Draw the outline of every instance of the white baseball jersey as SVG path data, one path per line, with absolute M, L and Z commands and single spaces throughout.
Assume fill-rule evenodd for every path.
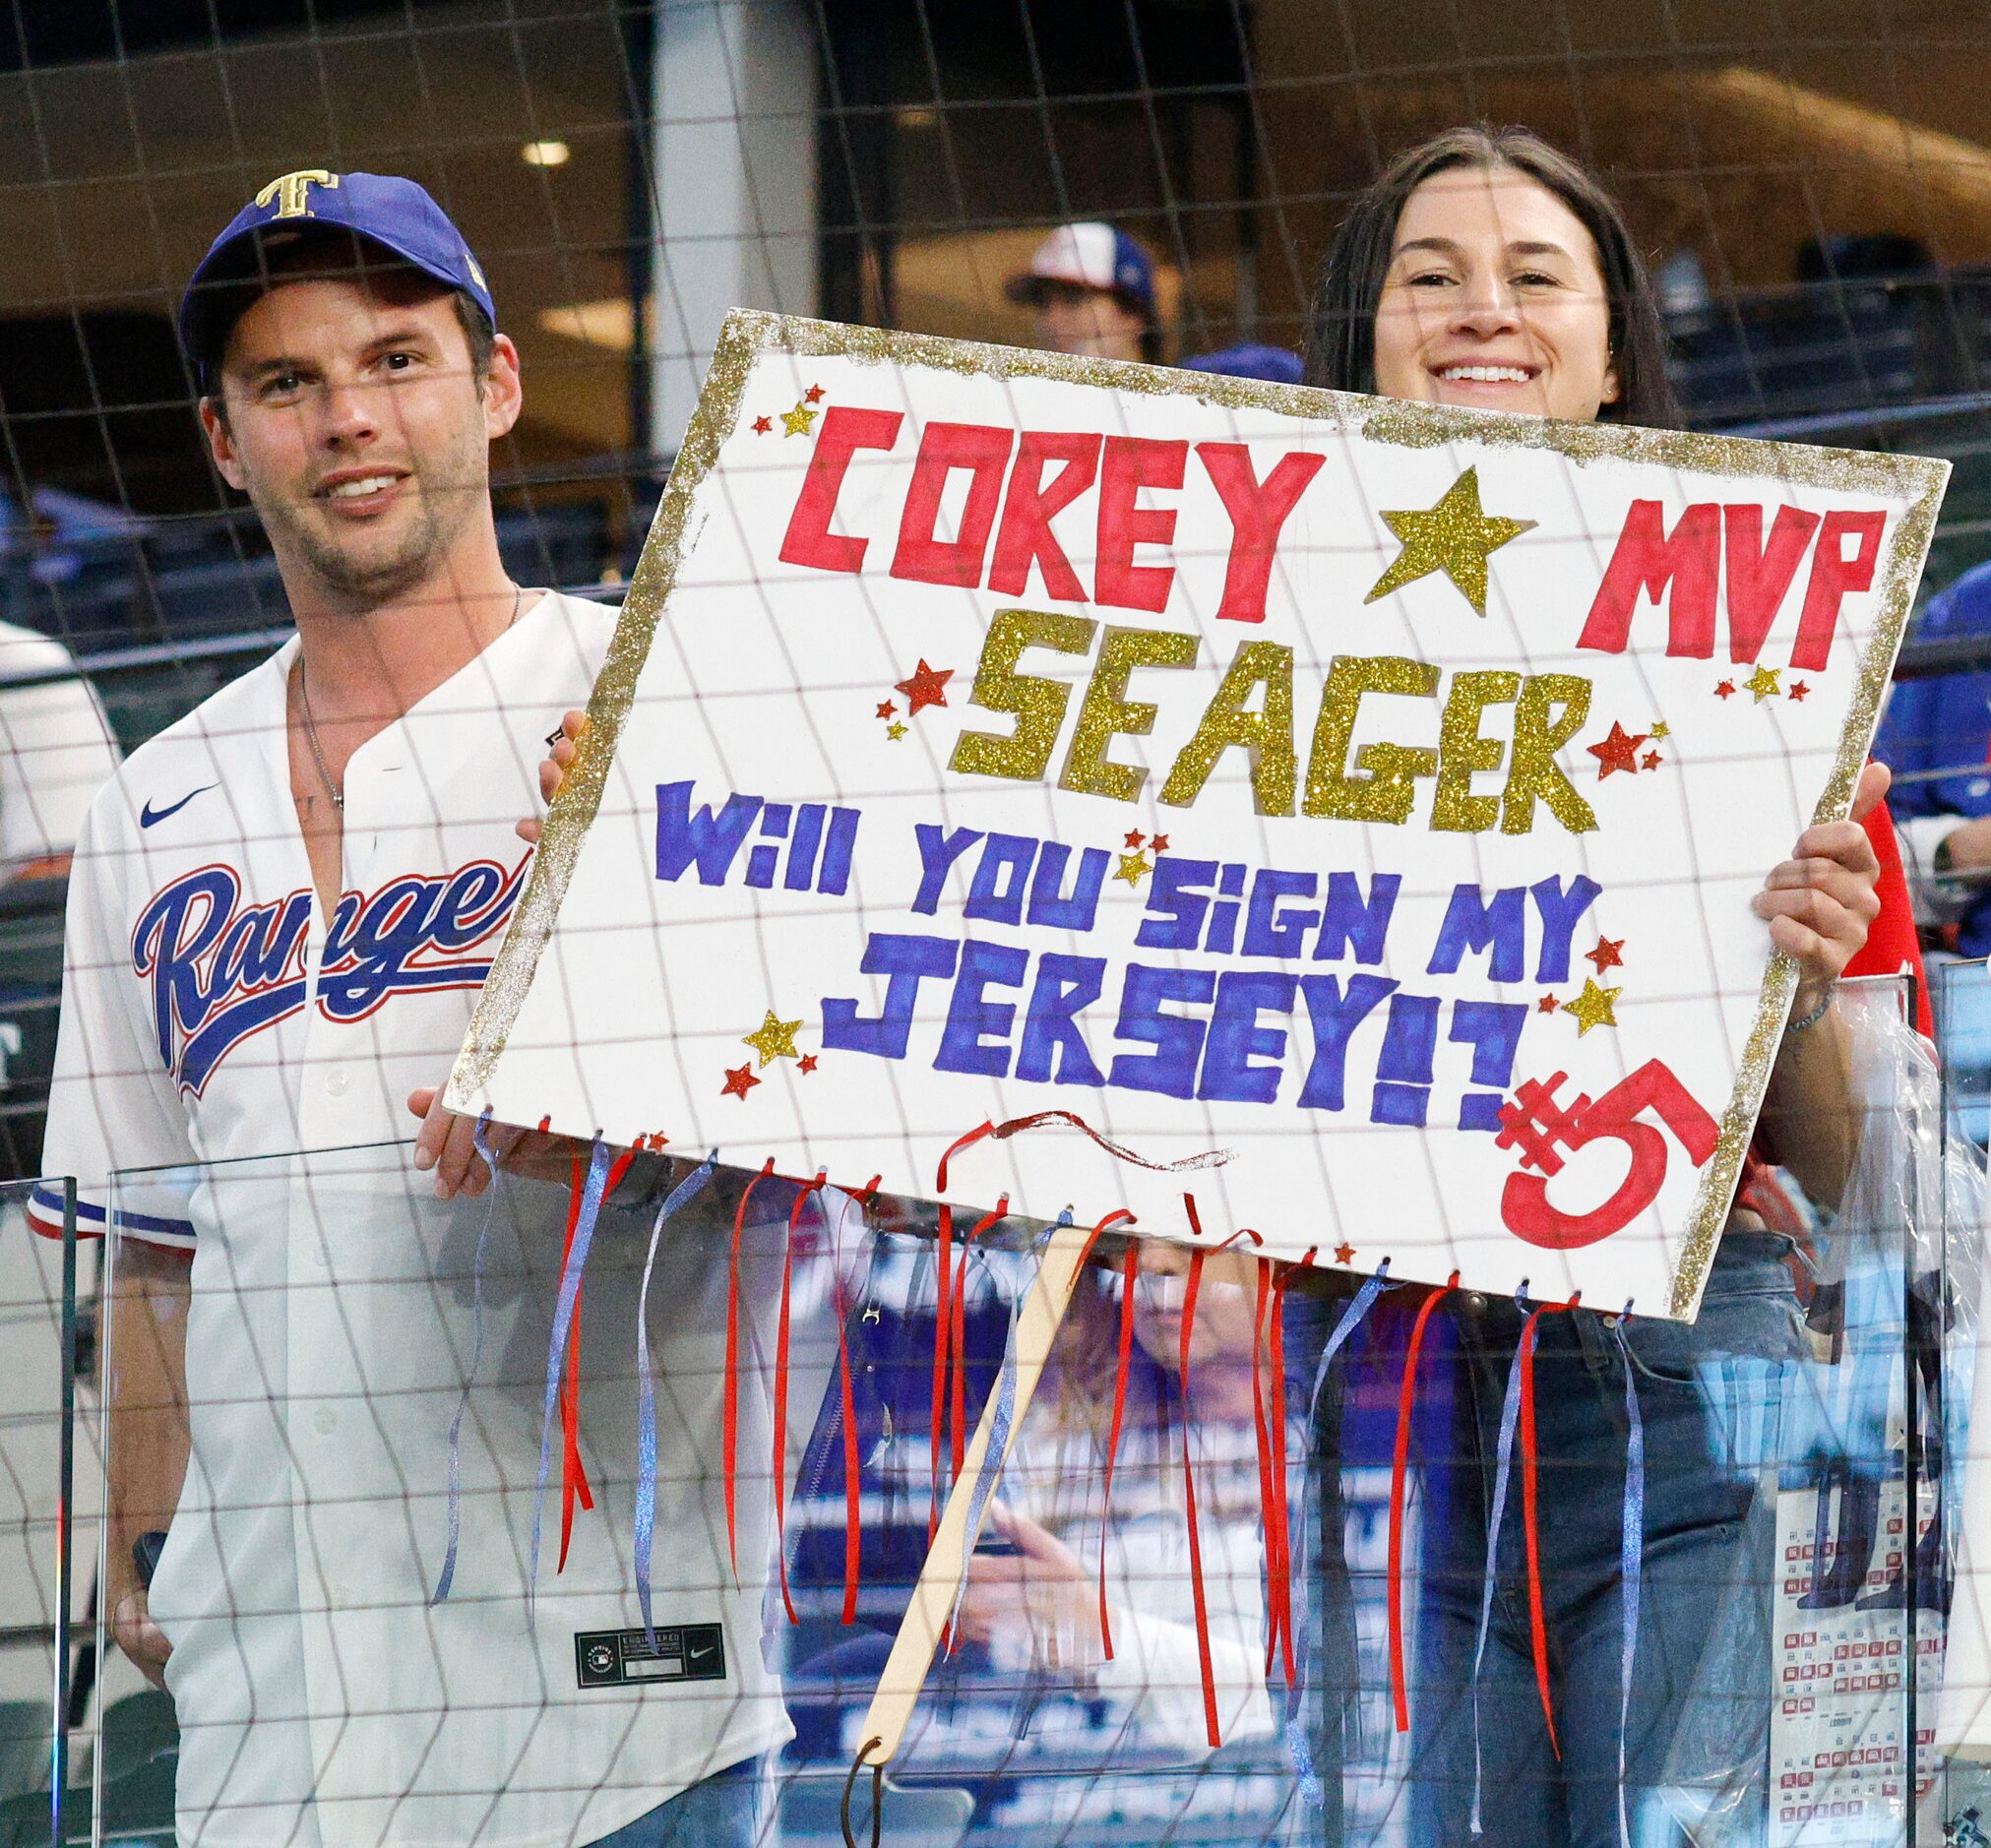
M 71 676 L 28 685 L 0 685 L 0 874 L 72 848 L 95 793 L 115 771 L 119 755 L 94 690 L 75 673 L 74 658 L 61 643 L 16 624 L 0 622 L 0 677 L 67 672 Z
M 497 1201 L 439 1201 L 411 1164 L 407 1090 L 445 1078 L 526 872 L 514 821 L 533 811 L 545 734 L 587 697 L 615 621 L 612 610 L 549 593 L 467 666 L 355 753 L 345 770 L 343 895 L 322 916 L 290 794 L 284 696 L 295 641 L 136 753 L 93 806 L 73 873 L 63 1014 L 44 1165 L 78 1177 L 83 1224 L 193 1251 L 187 1364 L 194 1452 L 150 1601 L 174 1649 L 166 1672 L 183 1726 L 177 1796 L 181 1841 L 251 1847 L 592 1843 L 708 1774 L 782 1743 L 791 1730 L 760 1646 L 772 1518 L 764 1376 L 789 1193 L 758 1189 L 744 1254 L 737 1583 L 729 1562 L 718 1467 L 732 1193 L 720 1182 L 663 1231 L 648 1303 L 656 1377 L 655 1653 L 643 1643 L 632 1558 L 638 1465 L 637 1303 L 662 1160 L 636 1170 L 600 1222 L 582 1296 L 580 1452 L 593 1495 L 560 1572 L 561 1443 L 554 1423 L 535 1596 L 528 1596 L 547 1361 L 567 1212 L 565 1179 L 504 1178 Z M 450 1429 L 462 1406 L 460 1526 L 450 1597 L 430 1607 L 450 1543 Z M 806 1438 L 823 1379 L 818 1344 L 795 1386 L 792 1419 Z M 59 1213 L 59 1190 L 42 1191 L 41 1230 Z

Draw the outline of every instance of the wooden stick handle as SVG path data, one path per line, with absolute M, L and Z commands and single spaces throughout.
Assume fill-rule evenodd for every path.
M 902 1743 L 944 1629 L 953 1610 L 967 1556 L 979 1534 L 967 1530 L 974 1489 L 991 1442 L 998 1409 L 998 1393 L 991 1393 L 965 1454 L 869 1709 L 862 1737 L 877 1740 L 862 1761 L 880 1765 L 892 1757 Z M 1080 1265 L 1093 1235 L 1089 1227 L 1069 1224 L 1055 1231 L 1020 1314 L 1016 1334 L 1016 1375 L 1008 1443 L 1013 1447 L 1076 1285 Z

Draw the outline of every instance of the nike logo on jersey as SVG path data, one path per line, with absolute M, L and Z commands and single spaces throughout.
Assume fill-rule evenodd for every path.
M 142 829 L 149 829 L 177 813 L 197 796 L 218 787 L 217 783 L 195 788 L 176 802 L 162 809 L 155 810 L 148 799 L 143 805 L 139 820 Z
M 212 865 L 175 879 L 148 902 L 132 934 L 132 969 L 150 987 L 158 1057 L 183 1089 L 199 1095 L 223 1059 L 246 1038 L 303 1010 L 309 998 L 302 952 L 312 910 L 312 893 L 301 890 L 270 903 L 241 905 L 240 876 L 227 865 Z M 400 876 L 369 893 L 345 892 L 334 909 L 321 956 L 317 1006 L 327 1018 L 342 1023 L 361 1019 L 399 994 L 480 987 L 490 968 L 490 956 L 473 954 L 503 927 L 515 904 L 530 854 L 509 870 L 493 861 L 475 861 L 448 875 Z

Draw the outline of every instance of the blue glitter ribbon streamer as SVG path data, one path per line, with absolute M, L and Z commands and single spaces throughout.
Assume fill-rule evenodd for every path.
M 960 1610 L 968 1584 L 973 1545 L 988 1502 L 1000 1478 L 1006 1458 L 1014 1414 L 1017 1379 L 1016 1337 L 1023 1306 L 1028 1294 L 1027 1290 L 1014 1296 L 996 1393 L 996 1406 L 990 1439 L 973 1487 L 965 1530 L 962 1571 L 948 1625 L 949 1632 L 958 1632 Z M 1057 1231 L 1073 1224 L 1073 1210 L 1068 1206 L 1037 1240 L 1039 1253 Z
M 448 1435 L 447 1544 L 445 1558 L 430 1603 L 431 1608 L 448 1599 L 458 1560 L 461 1524 L 461 1431 L 478 1372 L 484 1338 L 483 1294 L 487 1241 L 498 1203 L 502 1170 L 486 1140 L 492 1112 L 488 1105 L 478 1118 L 472 1133 L 473 1147 L 489 1169 L 491 1180 L 485 1216 L 478 1236 L 473 1264 L 473 1351 L 460 1401 Z
M 1629 1722 L 1640 1609 L 1645 1509 L 1645 1439 L 1634 1367 L 1625 1331 L 1630 1313 L 1629 1305 L 1614 1329 L 1626 1375 L 1625 1400 L 1628 1425 L 1626 1479 L 1621 1535 L 1621 1585 L 1622 1629 L 1620 1736 L 1618 1756 L 1618 1811 L 1621 1848 L 1630 1848 L 1629 1811 L 1626 1791 Z
M 608 1144 L 597 1136 L 593 1142 L 574 1236 L 563 1270 L 550 1338 L 545 1386 L 541 1444 L 536 1474 L 529 1569 L 527 1592 L 529 1606 L 534 1596 L 541 1542 L 541 1522 L 561 1375 L 580 1286 L 601 1204 L 610 1158 Z
M 634 1524 L 634 1560 L 636 1584 L 648 1647 L 654 1653 L 656 1646 L 653 1618 L 651 1572 L 656 1480 L 655 1399 L 653 1361 L 648 1337 L 647 1309 L 654 1260 L 664 1224 L 708 1184 L 716 1168 L 716 1149 L 664 1199 L 653 1224 L 640 1289 L 637 1322 L 639 1391 L 639 1472 Z
M 1491 1607 L 1497 1583 L 1497 1555 L 1509 1485 L 1519 1408 L 1522 1372 L 1522 1351 L 1518 1345 L 1510 1370 L 1502 1408 L 1494 1492 L 1490 1513 L 1480 1614 L 1472 1667 L 1471 1690 L 1474 1754 L 1474 1777 L 1469 1830 L 1476 1840 L 1483 1833 L 1481 1814 L 1483 1768 L 1479 1692 L 1481 1670 L 1490 1625 Z M 1525 1312 L 1518 1290 L 1516 1307 Z
M 1308 1681 L 1311 1629 L 1303 1571 L 1294 1586 L 1295 1612 L 1292 1619 L 1298 1641 L 1295 1680 L 1288 1692 L 1282 1735 L 1302 1798 L 1314 1810 L 1326 1809 L 1325 1791 L 1306 1739 L 1302 1717 L 1303 1699 Z M 1311 1451 L 1320 1397 L 1335 1356 L 1366 1316 L 1386 1285 L 1389 1261 L 1386 1257 L 1344 1310 L 1324 1345 L 1308 1397 L 1307 1444 L 1302 1448 L 1303 1459 Z M 1312 1470 L 1304 1459 L 1298 1464 L 1303 1473 L 1299 1501 L 1302 1537 L 1312 1533 L 1311 1498 Z

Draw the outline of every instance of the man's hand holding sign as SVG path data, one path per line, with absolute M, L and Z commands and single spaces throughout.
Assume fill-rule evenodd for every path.
M 1252 1241 L 1259 1257 L 1469 1287 L 1691 1317 L 1789 1016 L 1814 1013 L 1873 915 L 1873 856 L 1857 818 L 1886 788 L 1863 762 L 1945 474 L 1940 464 L 1402 404 L 740 315 L 729 323 L 588 716 L 554 744 L 546 838 L 448 1093 L 450 1110 L 626 1146 L 669 1144 L 777 1169 L 1059 1221 L 1017 1339 L 1013 1425 L 1094 1226 L 1128 1212 L 1144 1237 Z M 886 1682 L 908 1704 L 952 1604 L 991 1421 L 983 1421 Z M 1830 1024 L 1779 1072 L 1772 1117 L 1843 1092 L 1844 1050 Z M 474 1167 L 439 1108 L 422 1135 L 454 1185 Z M 1788 1158 L 1843 1170 L 1832 1147 Z

